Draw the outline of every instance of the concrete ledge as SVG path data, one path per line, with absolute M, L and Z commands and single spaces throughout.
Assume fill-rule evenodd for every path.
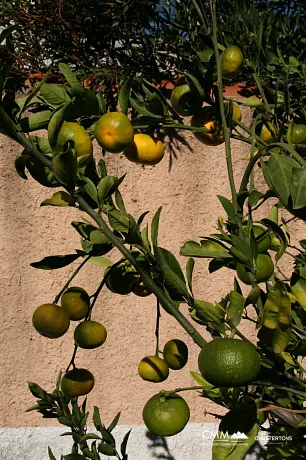
M 120 426 L 115 429 L 114 434 L 119 452 L 121 442 L 127 431 L 132 428 L 127 450 L 130 460 L 154 460 L 158 459 L 169 460 L 212 460 L 211 451 L 213 437 L 217 430 L 217 425 L 213 423 L 194 424 L 190 423 L 181 433 L 173 437 L 164 438 L 154 436 L 143 426 Z M 64 431 L 69 431 L 68 427 L 30 427 L 26 428 L 0 428 L 0 460 L 7 460 L 15 459 L 22 460 L 49 460 L 47 449 L 49 444 L 57 460 L 62 454 L 69 454 L 72 445 L 70 436 L 60 436 Z M 246 460 L 265 460 L 265 451 L 262 443 L 257 443 L 246 457 Z M 96 431 L 89 427 L 88 433 Z

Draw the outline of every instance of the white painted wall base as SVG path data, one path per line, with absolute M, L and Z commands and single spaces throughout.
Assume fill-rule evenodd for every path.
M 129 460 L 155 460 L 159 459 L 168 460 L 211 460 L 211 448 L 214 433 L 217 431 L 217 425 L 210 423 L 202 424 L 188 424 L 186 428 L 176 436 L 165 438 L 153 436 L 144 426 L 120 426 L 115 429 L 114 434 L 119 448 L 122 439 L 127 431 L 132 428 L 127 450 L 129 455 Z M 61 437 L 60 434 L 70 430 L 63 427 L 31 427 L 27 428 L 0 428 L 0 460 L 10 460 L 14 459 L 23 460 L 48 460 L 47 446 L 50 446 L 56 458 L 60 459 L 61 454 L 68 454 L 71 450 L 71 438 L 67 436 Z M 257 443 L 246 457 L 246 460 L 264 460 L 265 456 L 264 448 L 262 443 Z M 90 428 L 89 431 L 95 431 Z

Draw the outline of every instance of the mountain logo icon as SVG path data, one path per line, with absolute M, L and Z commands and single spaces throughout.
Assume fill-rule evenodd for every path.
M 230 438 L 233 439 L 247 439 L 249 438 L 245 435 L 247 434 L 241 433 L 239 430 L 238 432 L 233 434 Z

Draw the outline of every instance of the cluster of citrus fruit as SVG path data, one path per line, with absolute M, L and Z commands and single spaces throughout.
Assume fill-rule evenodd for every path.
M 128 117 L 124 114 L 119 112 L 111 112 L 101 116 L 96 125 L 94 134 L 97 141 L 102 148 L 111 153 L 124 153 L 127 159 L 133 162 L 144 165 L 154 165 L 160 162 L 164 155 L 164 145 L 160 140 L 147 134 L 139 133 L 134 135 L 134 129 L 132 124 Z
M 93 349 L 102 345 L 105 341 L 107 336 L 107 332 L 103 324 L 88 318 L 90 307 L 90 298 L 87 292 L 83 289 L 79 287 L 69 287 L 63 294 L 61 298 L 61 306 L 54 304 L 43 304 L 35 309 L 32 319 L 33 325 L 37 332 L 44 336 L 52 339 L 62 337 L 67 331 L 71 321 L 77 321 L 84 320 L 75 327 L 74 334 L 74 341 L 77 346 L 84 349 Z M 66 372 L 61 380 L 61 389 L 66 396 L 70 398 L 87 394 L 91 391 L 94 385 L 94 376 L 89 370 L 75 367 L 71 370 Z
M 169 369 L 176 370 L 182 369 L 186 364 L 188 360 L 188 349 L 185 343 L 178 339 L 172 339 L 165 344 L 162 352 L 163 358 L 155 355 L 151 355 L 147 356 L 141 360 L 138 366 L 138 375 L 144 380 L 156 383 L 165 381 L 168 377 L 169 373 Z
M 261 365 L 259 356 L 254 346 L 249 342 L 232 338 L 217 338 L 205 344 L 199 355 L 198 360 L 199 370 L 207 382 L 216 387 L 237 387 L 249 384 L 257 378 L 259 374 Z M 189 419 L 190 415 L 190 411 L 187 402 L 181 397 L 174 392 L 161 391 L 148 400 L 143 409 L 143 420 L 148 429 L 155 434 L 161 436 L 171 436 L 176 434 L 183 430 Z M 140 370 L 146 372 L 146 376 L 150 376 L 150 381 L 162 381 L 167 373 L 167 368 L 157 360 L 151 359 L 157 357 L 146 357 L 140 364 Z M 176 351 L 173 356 L 173 345 L 167 345 L 174 341 L 170 341 L 165 345 L 164 352 L 164 361 L 168 360 L 166 347 L 169 347 L 170 355 L 175 357 L 175 362 L 177 359 Z
M 122 262 L 122 263 L 113 267 L 108 267 L 105 272 L 106 280 L 106 285 L 111 292 L 122 295 L 127 295 L 133 293 L 140 297 L 146 297 L 152 294 L 150 290 L 141 279 L 139 274 L 132 266 L 127 264 L 127 262 Z M 144 267 L 150 273 L 150 266 L 145 261 L 141 262 L 137 262 Z
M 164 155 L 164 144 L 158 139 L 147 134 L 139 133 L 134 135 L 134 129 L 132 124 L 128 117 L 124 114 L 119 112 L 110 112 L 100 117 L 96 124 L 94 135 L 100 146 L 109 152 L 114 153 L 119 153 L 123 152 L 128 160 L 143 165 L 154 165 L 160 162 Z M 77 157 L 77 163 L 79 167 L 85 166 L 92 159 L 93 153 L 93 146 L 89 135 L 85 129 L 77 122 L 64 122 L 60 131 L 57 141 L 55 151 L 59 153 L 64 152 L 66 141 L 72 141 Z
M 206 145 L 215 146 L 223 143 L 225 140 L 223 133 L 223 129 L 220 112 L 217 107 L 209 106 L 202 108 L 202 101 L 196 89 L 190 84 L 182 79 L 180 79 L 173 90 L 171 96 L 171 102 L 172 106 L 180 116 L 192 116 L 190 124 L 194 127 L 206 127 L 211 132 L 195 132 L 194 135 L 199 141 Z M 238 76 L 243 62 L 243 56 L 240 48 L 234 45 L 229 45 L 222 54 L 222 75 L 224 79 L 230 80 Z M 240 108 L 237 104 L 232 103 L 232 118 L 241 122 L 242 114 Z M 229 119 L 229 125 L 234 129 L 235 125 L 233 120 Z

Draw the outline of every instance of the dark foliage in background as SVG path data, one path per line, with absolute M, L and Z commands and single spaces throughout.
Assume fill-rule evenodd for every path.
M 73 0 L 3 0 L 0 6 L 0 26 L 16 25 L 13 42 L 15 47 L 16 72 L 32 71 L 43 72 L 50 68 L 55 68 L 60 61 L 71 65 L 85 76 L 95 73 L 102 82 L 105 78 L 116 79 L 133 74 L 141 75 L 153 81 L 175 77 L 185 69 L 194 74 L 201 72 L 201 60 L 205 66 L 210 57 L 211 39 L 211 32 L 208 0 Z M 241 47 L 247 60 L 241 78 L 248 81 L 255 68 L 264 77 L 271 77 L 285 71 L 291 57 L 305 62 L 306 48 L 305 1 L 251 0 L 247 2 L 243 0 L 226 0 L 218 3 L 219 29 L 220 33 L 219 40 L 221 47 L 233 43 Z M 195 8 L 201 11 L 203 21 L 201 22 Z M 270 67 L 265 66 L 268 59 Z

